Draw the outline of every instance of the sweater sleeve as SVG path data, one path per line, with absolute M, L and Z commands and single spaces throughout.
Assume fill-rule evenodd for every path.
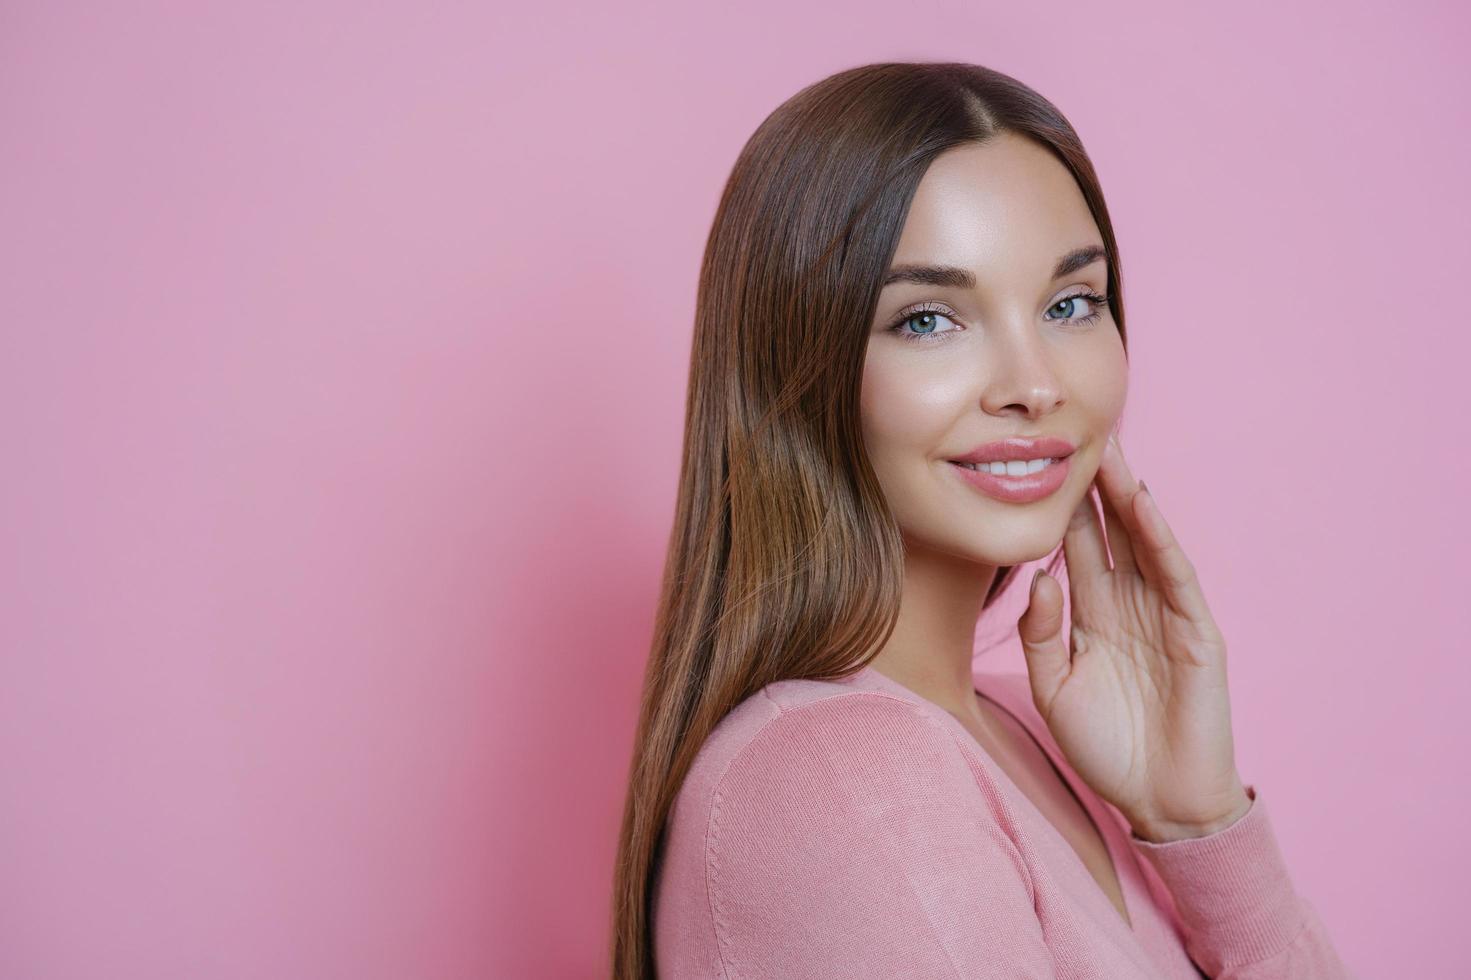
M 1056 970 L 1033 905 L 1031 878 L 1016 847 L 996 822 L 953 736 L 914 706 L 880 692 L 854 692 L 780 710 L 733 759 L 714 791 L 706 840 L 706 886 L 724 980 L 777 977 L 838 978 L 913 976 L 931 978 L 1052 978 Z
M 1252 806 L 1235 823 L 1211 835 L 1161 843 L 1151 842 L 1131 834 L 1131 840 L 1160 874 L 1176 903 L 1190 957 L 1214 980 L 1352 980 L 1353 976 L 1340 959 L 1315 908 L 1293 888 L 1263 801 L 1253 786 L 1246 787 Z

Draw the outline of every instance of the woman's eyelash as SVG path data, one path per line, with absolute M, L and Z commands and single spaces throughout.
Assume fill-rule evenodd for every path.
M 942 304 L 933 304 L 927 303 L 907 309 L 897 316 L 895 320 L 888 329 L 908 341 L 928 342 L 932 338 L 942 337 L 957 331 L 932 331 L 928 333 L 907 333 L 900 330 L 908 321 L 925 314 L 938 314 L 954 320 L 958 316 L 948 307 Z M 1086 299 L 1094 305 L 1094 312 L 1084 316 L 1058 319 L 1069 319 L 1074 323 L 1089 323 L 1100 318 L 1101 314 L 1100 309 L 1108 304 L 1108 297 L 1088 290 L 1063 297 L 1053 304 L 1054 307 L 1075 299 Z
M 941 333 L 934 332 L 921 334 L 915 333 L 904 333 L 900 329 L 909 321 L 925 314 L 939 314 L 949 318 L 956 318 L 956 314 L 946 306 L 939 304 L 922 304 L 901 312 L 888 330 L 898 333 L 904 340 L 918 340 L 922 341 L 935 336 L 941 336 L 952 331 L 948 331 Z

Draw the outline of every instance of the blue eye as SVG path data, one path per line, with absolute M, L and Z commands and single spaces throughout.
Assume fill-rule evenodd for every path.
M 955 330 L 939 330 L 937 319 L 949 320 L 956 315 L 946 307 L 925 305 L 904 311 L 889 329 L 907 341 L 921 340 L 956 332 Z M 911 333 L 900 329 L 913 321 L 921 321 L 915 331 Z
M 1099 309 L 1107 304 L 1108 298 L 1102 295 L 1090 291 L 1088 292 L 1078 293 L 1065 297 L 1050 309 L 1056 309 L 1077 300 L 1087 300 L 1095 306 L 1094 312 L 1084 316 L 1062 317 L 1058 319 L 1071 319 L 1078 323 L 1087 323 L 1097 320 L 1101 315 Z

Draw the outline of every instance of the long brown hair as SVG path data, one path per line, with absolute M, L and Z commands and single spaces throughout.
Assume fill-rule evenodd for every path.
M 845 70 L 804 88 L 774 111 L 745 144 L 726 183 L 707 242 L 698 287 L 678 495 L 641 705 L 615 869 L 611 953 L 615 980 L 654 977 L 650 902 L 668 813 L 697 751 L 727 712 L 767 684 L 787 678 L 843 678 L 863 668 L 887 642 L 897 620 L 903 570 L 903 540 L 865 452 L 860 430 L 860 383 L 872 317 L 914 193 L 929 164 L 943 151 L 1011 131 L 1049 148 L 1076 178 L 1102 236 L 1110 261 L 1109 306 L 1121 335 L 1124 329 L 1117 248 L 1100 185 L 1077 135 L 1060 111 L 1029 87 L 998 71 L 963 63 L 878 63 Z M 988 608 L 1014 577 L 1016 565 L 1001 567 L 982 605 Z

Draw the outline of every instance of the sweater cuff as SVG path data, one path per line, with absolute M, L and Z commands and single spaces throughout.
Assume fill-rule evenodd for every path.
M 1226 966 L 1262 961 L 1282 951 L 1294 940 L 1304 925 L 1301 908 L 1265 808 L 1253 785 L 1245 788 L 1253 802 L 1245 814 L 1230 826 L 1207 836 L 1159 843 L 1147 841 L 1131 833 L 1132 843 L 1153 865 L 1172 894 L 1182 922 L 1193 939 Z

